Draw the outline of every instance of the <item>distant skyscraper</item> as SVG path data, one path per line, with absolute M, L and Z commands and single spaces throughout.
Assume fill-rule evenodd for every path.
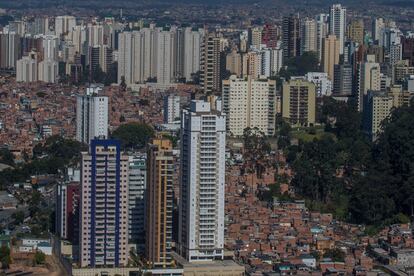
M 67 33 L 73 29 L 76 25 L 76 18 L 73 16 L 57 16 L 55 19 L 55 35 L 59 37 L 62 35 Z
M 340 43 L 338 39 L 333 35 L 329 35 L 327 38 L 323 39 L 323 48 L 322 63 L 323 71 L 328 74 L 329 79 L 332 81 L 334 77 L 334 68 L 335 64 L 339 64 L 340 50 Z
M 380 65 L 375 62 L 375 56 L 371 55 L 367 55 L 367 61 L 359 64 L 358 76 L 359 89 L 358 90 L 359 94 L 358 101 L 358 107 L 361 112 L 364 106 L 363 99 L 367 95 L 368 91 L 381 91 L 381 82 Z
M 383 29 L 385 28 L 385 24 L 383 18 L 375 18 L 372 22 L 372 37 L 374 41 L 374 42 L 378 43 L 378 42 L 383 40 Z
M 145 255 L 148 262 L 155 267 L 166 267 L 171 265 L 172 227 L 173 195 L 173 175 L 174 169 L 173 162 L 172 145 L 170 140 L 164 139 L 154 139 L 148 148 L 147 157 L 147 180 L 146 203 L 146 240 Z
M 227 54 L 226 59 L 226 70 L 227 70 L 232 74 L 236 74 L 237 76 L 241 76 L 242 74 L 242 58 L 240 53 L 238 53 L 236 49 L 233 49 L 232 52 Z
M 79 142 L 89 143 L 93 138 L 100 137 L 108 137 L 108 97 L 98 95 L 100 88 L 94 87 L 96 88 L 87 88 L 86 95 L 81 96 L 77 96 L 77 109 L 76 111 L 77 127 L 76 137 Z
M 210 103 L 201 101 L 191 101 L 190 108 L 183 111 L 181 133 L 181 194 L 179 210 L 179 246 L 181 255 L 191 262 L 205 260 L 223 259 L 224 249 L 224 199 L 225 165 L 225 141 L 226 133 L 225 116 L 216 111 L 211 110 Z
M 222 68 L 221 61 L 220 42 L 220 38 L 214 33 L 209 33 L 205 35 L 204 40 L 202 46 L 202 50 L 200 62 L 201 70 L 200 79 L 201 85 L 205 93 L 219 92 L 221 87 L 221 72 Z
M 49 18 L 47 17 L 35 17 L 34 22 L 33 35 L 41 35 L 39 34 L 47 35 L 49 32 Z
M 14 32 L 4 31 L 0 33 L 0 68 L 5 69 L 16 69 L 16 64 L 18 59 L 22 58 L 21 51 L 21 43 L 20 36 Z
M 115 140 L 97 140 L 92 140 L 89 152 L 82 154 L 81 172 L 80 223 L 80 267 L 96 267 L 100 266 L 113 267 L 119 267 L 126 266 L 128 262 L 128 156 L 121 154 L 120 142 Z
M 348 27 L 348 37 L 350 40 L 355 42 L 359 44 L 359 45 L 364 44 L 364 23 L 362 19 L 354 19 L 356 20 L 352 20 Z
M 329 33 L 336 36 L 339 42 L 339 48 L 340 54 L 342 54 L 344 45 L 346 28 L 346 8 L 341 6 L 340 4 L 333 4 L 330 10 L 330 20 L 329 29 L 330 29 Z
M 414 38 L 405 38 L 403 37 L 401 42 L 402 44 L 402 59 L 406 60 L 410 60 L 409 61 L 410 66 L 414 66 Z
M 320 14 L 316 16 L 317 30 L 317 49 L 319 56 L 319 60 L 323 59 L 322 58 L 323 39 L 328 35 L 329 31 L 329 26 L 328 21 L 329 17 L 328 14 Z
M 164 97 L 164 104 L 163 108 L 164 116 L 164 123 L 172 123 L 178 119 L 179 121 L 180 115 L 180 97 L 175 95 L 168 95 Z
M 183 56 L 184 60 L 184 76 L 187 82 L 192 80 L 192 75 L 200 71 L 200 53 L 201 45 L 203 40 L 204 32 L 202 29 L 194 30 L 191 28 L 185 28 L 184 33 L 184 52 Z
M 129 223 L 129 243 L 137 245 L 137 252 L 144 253 L 145 243 L 145 226 L 144 228 L 145 220 L 145 195 L 147 179 L 146 164 L 146 154 L 134 154 L 129 157 L 129 168 L 128 191 L 129 205 L 128 209 Z
M 39 63 L 38 68 L 38 80 L 43 82 L 50 83 L 55 83 L 57 82 L 58 74 L 58 63 L 57 61 L 48 59 L 49 60 L 44 60 Z
M 306 18 L 301 22 L 301 40 L 300 38 L 301 46 L 301 52 L 302 54 L 306 52 L 313 52 L 317 53 L 317 23 L 314 19 Z
M 38 81 L 38 63 L 37 54 L 36 52 L 32 52 L 27 56 L 25 56 L 21 59 L 17 61 L 16 70 L 16 81 L 19 82 L 34 82 Z
M 390 65 L 394 65 L 395 64 L 399 61 L 402 60 L 402 44 L 400 43 L 394 43 L 390 45 L 389 54 L 389 61 Z
M 255 27 L 250 29 L 249 30 L 249 41 L 250 47 L 256 49 L 260 49 L 260 47 L 262 43 L 262 34 L 263 28 L 261 27 Z
M 281 31 L 279 26 L 274 25 L 270 24 L 266 24 L 263 29 L 262 36 L 262 44 L 263 44 L 268 48 L 275 48 L 277 45 Z
M 300 56 L 300 20 L 298 15 L 291 15 L 283 18 L 282 27 L 282 38 L 283 56 L 286 60 L 292 57 Z
M 173 31 L 169 30 L 160 30 L 162 29 L 156 31 L 156 47 L 155 51 L 157 56 L 156 57 L 156 72 L 157 83 L 164 84 L 171 84 L 174 80 L 174 49 L 175 51 L 174 44 L 174 35 Z
M 42 57 L 44 60 L 49 59 L 53 60 L 57 60 L 58 54 L 59 44 L 59 40 L 57 36 L 51 35 L 44 35 L 46 36 L 42 36 L 42 44 L 43 52 Z
M 336 96 L 348 96 L 352 95 L 353 83 L 353 69 L 351 65 L 347 63 L 345 64 L 339 64 L 335 65 L 334 70 L 334 80 L 333 95 Z

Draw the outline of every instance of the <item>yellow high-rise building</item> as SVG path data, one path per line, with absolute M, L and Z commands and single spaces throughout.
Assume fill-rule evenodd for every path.
M 316 110 L 316 90 L 315 85 L 311 82 L 301 79 L 295 79 L 284 83 L 283 87 L 282 98 L 282 117 L 288 121 L 291 125 L 298 126 L 307 126 L 315 124 Z

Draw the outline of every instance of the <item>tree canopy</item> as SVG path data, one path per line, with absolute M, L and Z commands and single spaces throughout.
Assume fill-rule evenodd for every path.
M 400 213 L 408 215 L 412 215 L 414 203 L 414 106 L 395 109 L 388 120 L 384 122 L 384 131 L 380 136 L 378 142 L 373 146 L 371 154 L 372 161 L 367 168 L 366 176 L 361 178 L 359 183 L 354 188 L 351 199 L 351 211 L 353 220 L 357 222 L 365 222 L 377 224 L 386 219 L 392 218 Z
M 123 149 L 139 149 L 145 147 L 146 145 L 154 135 L 154 129 L 150 126 L 144 123 L 138 123 L 134 122 L 130 123 L 124 124 L 117 128 L 112 134 L 112 138 L 120 140 Z
M 288 79 L 292 76 L 302 76 L 309 72 L 319 72 L 320 70 L 319 64 L 319 60 L 318 56 L 316 52 L 305 52 L 303 55 L 291 58 L 286 61 L 285 66 L 280 70 L 279 75 L 284 78 Z

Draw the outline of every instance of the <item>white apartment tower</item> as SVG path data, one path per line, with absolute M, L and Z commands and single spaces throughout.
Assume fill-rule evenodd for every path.
M 173 31 L 158 29 L 156 33 L 156 71 L 157 83 L 164 84 L 169 84 L 173 82 L 174 74 L 174 33 Z
M 358 73 L 358 90 L 359 95 L 358 100 L 358 107 L 359 111 L 363 111 L 364 103 L 363 104 L 364 96 L 370 91 L 381 91 L 381 76 L 380 67 L 379 63 L 375 63 L 375 56 L 371 55 L 367 55 L 367 61 L 359 64 Z
M 201 45 L 203 38 L 203 30 L 201 29 L 197 30 L 193 30 L 189 27 L 184 29 L 184 56 L 183 54 L 184 62 L 184 76 L 187 82 L 192 79 L 192 75 L 200 70 L 200 53 Z
M 150 28 L 145 28 L 139 31 L 127 32 L 123 32 L 119 34 L 118 69 L 118 83 L 121 83 L 121 79 L 125 77 L 125 84 L 130 85 L 136 83 L 143 83 L 149 79 L 157 76 L 156 71 L 157 71 L 155 50 L 156 34 L 154 29 Z
M 329 27 L 328 20 L 329 18 L 328 14 L 320 14 L 316 16 L 317 32 L 316 30 L 317 40 L 317 51 L 319 55 L 319 60 L 323 59 L 322 58 L 323 39 L 328 35 L 328 31 Z
M 346 28 L 346 8 L 341 6 L 341 4 L 333 4 L 330 10 L 330 16 L 329 33 L 336 36 L 339 41 L 340 45 L 340 54 L 343 54 L 345 36 Z
M 53 83 L 57 82 L 58 72 L 58 62 L 54 60 L 48 59 L 40 62 L 38 66 L 38 77 L 39 81 L 42 81 L 48 83 Z
M 80 219 L 80 267 L 122 267 L 127 265 L 128 261 L 128 156 L 121 154 L 120 142 L 116 140 L 101 140 L 93 139 L 91 143 L 90 151 L 82 153 L 81 174 Z
M 77 96 L 77 107 L 76 114 L 77 126 L 76 139 L 81 142 L 88 143 L 95 137 L 108 137 L 108 97 L 104 96 L 97 96 L 100 88 L 96 87 L 87 88 L 86 95 L 81 95 Z
M 223 105 L 223 110 L 226 115 L 227 122 L 226 124 L 228 133 L 235 136 L 242 136 L 244 129 L 248 127 L 253 128 L 257 127 L 261 131 L 267 135 L 273 135 L 275 130 L 276 104 L 275 105 L 276 89 L 276 81 L 262 77 L 255 79 L 250 77 L 245 78 L 238 78 L 233 74 L 229 79 L 223 81 L 222 95 Z
M 76 25 L 76 18 L 73 16 L 57 16 L 55 19 L 55 35 L 59 37 L 62 35 L 67 33 L 73 29 Z
M 28 54 L 30 55 L 25 56 L 21 59 L 17 61 L 16 66 L 16 81 L 19 82 L 34 82 L 38 81 L 38 65 L 37 54 L 36 52 L 32 52 Z
M 226 134 L 225 117 L 220 112 L 212 110 L 209 102 L 199 101 L 192 101 L 189 108 L 184 110 L 182 115 L 181 130 L 181 200 L 179 208 L 179 247 L 181 255 L 191 262 L 200 261 L 211 261 L 215 259 L 223 259 L 224 247 L 224 199 L 225 165 L 225 139 Z
M 301 26 L 301 52 L 302 54 L 306 52 L 317 52 L 317 24 L 316 20 L 310 18 L 306 18 L 302 21 Z
M 177 120 L 177 117 L 179 120 L 180 114 L 180 97 L 176 95 L 169 95 L 165 97 L 164 98 L 164 104 L 163 108 L 164 116 L 164 123 L 172 123 Z

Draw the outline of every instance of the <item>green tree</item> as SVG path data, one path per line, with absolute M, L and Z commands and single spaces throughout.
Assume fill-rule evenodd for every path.
M 394 221 L 395 215 L 401 213 L 407 215 L 411 215 L 414 204 L 414 128 L 413 122 L 414 120 L 414 106 L 395 109 L 388 120 L 383 123 L 383 132 L 373 147 L 372 154 L 372 161 L 367 168 L 366 172 L 353 187 L 350 204 L 351 215 L 355 222 L 373 224 L 377 225 L 382 224 L 385 220 Z
M 130 123 L 124 124 L 117 128 L 112 134 L 112 138 L 120 140 L 121 144 L 124 149 L 128 148 L 129 149 L 140 149 L 146 146 L 146 145 L 153 136 L 154 138 L 154 131 L 152 127 L 144 123 L 138 123 L 132 122 L 134 123 Z
M 38 250 L 37 250 L 34 256 L 34 264 L 37 265 L 41 265 L 45 263 L 46 257 L 44 253 Z
M 14 223 L 15 225 L 19 225 L 19 224 L 23 223 L 24 219 L 25 219 L 25 215 L 23 211 L 18 211 L 12 214 L 12 218 L 14 219 Z
M 15 165 L 14 160 L 14 156 L 9 150 L 5 148 L 1 148 L 0 151 L 0 163 L 2 163 L 8 165 L 13 166 Z
M 330 258 L 335 262 L 344 262 L 345 258 L 345 252 L 338 248 L 333 248 L 335 249 L 330 249 L 326 250 L 326 251 L 323 255 L 324 258 Z
M 302 76 L 309 72 L 319 72 L 320 70 L 319 63 L 319 59 L 317 53 L 313 52 L 305 52 L 303 55 L 291 58 L 287 60 L 284 67 L 279 71 L 279 76 L 289 80 L 291 76 Z
M 10 249 L 6 246 L 2 246 L 1 248 L 0 246 L 0 261 L 2 265 L 2 269 L 7 269 L 11 263 Z

